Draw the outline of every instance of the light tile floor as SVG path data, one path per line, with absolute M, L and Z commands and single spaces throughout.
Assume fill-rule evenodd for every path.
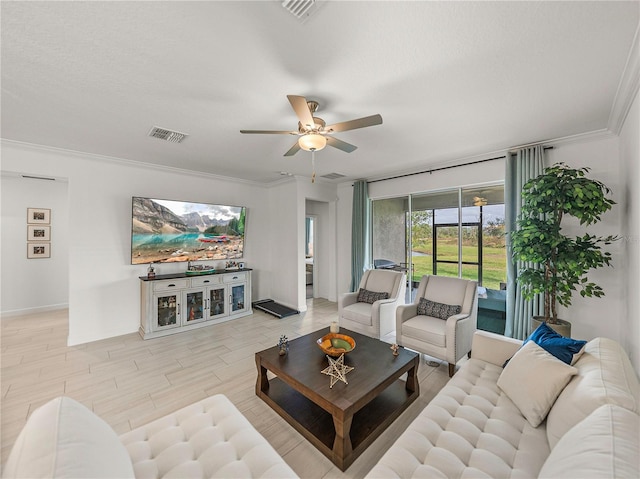
M 217 393 L 225 394 L 300 476 L 306 478 L 363 477 L 399 435 L 449 379 L 445 363 L 434 368 L 421 361 L 418 375 L 421 389 L 420 397 L 343 473 L 255 395 L 256 368 L 254 352 L 276 345 L 282 333 L 292 339 L 327 326 L 337 317 L 337 304 L 323 299 L 308 299 L 308 312 L 281 319 L 259 312 L 236 320 L 161 338 L 144 341 L 135 333 L 72 347 L 66 346 L 68 331 L 68 312 L 64 310 L 27 316 L 1 318 L 1 448 L 3 465 L 19 432 L 32 411 L 56 396 L 67 395 L 85 404 L 121 434 L 196 401 Z M 390 343 L 395 340 L 392 335 L 383 339 Z

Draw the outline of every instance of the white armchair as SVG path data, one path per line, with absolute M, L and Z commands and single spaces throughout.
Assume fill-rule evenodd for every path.
M 471 351 L 471 345 L 477 322 L 477 282 L 463 279 L 442 276 L 424 275 L 421 280 L 413 304 L 398 306 L 396 313 L 396 342 L 400 345 L 419 352 L 448 362 L 450 378 L 454 374 L 457 361 Z
M 395 330 L 395 313 L 397 305 L 404 304 L 406 288 L 406 276 L 404 272 L 381 269 L 374 269 L 365 271 L 359 285 L 360 290 L 367 290 L 359 296 L 362 301 L 358 301 L 359 292 L 347 293 L 341 295 L 338 299 L 338 309 L 340 326 L 379 339 Z M 388 299 L 376 299 L 376 295 L 367 293 L 388 293 Z

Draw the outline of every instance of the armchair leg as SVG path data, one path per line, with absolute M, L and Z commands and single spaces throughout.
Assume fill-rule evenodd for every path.
M 455 371 L 455 364 L 448 363 L 449 376 L 450 378 L 454 375 Z

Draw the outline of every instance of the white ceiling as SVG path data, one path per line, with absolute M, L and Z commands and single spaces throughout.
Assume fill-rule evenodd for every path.
M 292 157 L 283 156 L 296 139 L 286 135 L 241 135 L 239 129 L 295 130 L 298 121 L 285 95 L 301 95 L 320 102 L 319 115 L 329 124 L 381 113 L 383 125 L 334 134 L 359 148 L 351 154 L 329 147 L 315 154 L 317 175 L 338 172 L 352 178 L 372 178 L 415 170 L 515 146 L 608 128 L 612 109 L 638 24 L 640 2 L 432 2 L 326 1 L 303 23 L 284 9 L 280 1 L 146 2 L 2 2 L 2 138 L 264 182 L 279 180 L 281 171 L 307 176 L 311 173 L 310 153 L 302 151 Z M 146 136 L 153 125 L 190 134 L 182 144 L 173 144 Z

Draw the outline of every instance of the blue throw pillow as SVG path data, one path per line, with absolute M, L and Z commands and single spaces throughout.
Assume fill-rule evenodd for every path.
M 582 353 L 587 342 L 583 340 L 576 340 L 562 336 L 551 328 L 545 323 L 541 323 L 539 327 L 523 342 L 523 345 L 530 341 L 533 341 L 548 352 L 565 363 L 571 365 L 575 363 Z

